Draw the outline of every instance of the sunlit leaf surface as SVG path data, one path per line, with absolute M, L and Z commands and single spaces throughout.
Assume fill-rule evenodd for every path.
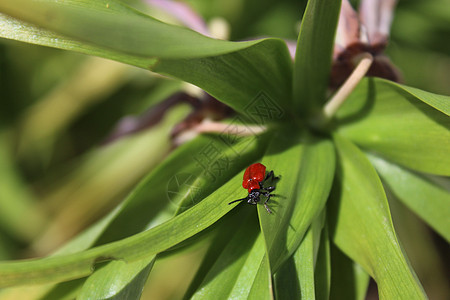
M 338 247 L 346 254 L 361 265 L 377 282 L 380 299 L 422 299 L 426 298 L 421 286 L 410 267 L 399 245 L 392 223 L 388 205 L 381 182 L 373 167 L 362 152 L 353 143 L 336 134 L 334 138 L 339 156 L 339 163 L 337 173 L 337 183 L 333 189 L 329 211 L 331 216 L 330 229 L 332 238 Z
M 442 112 L 428 105 L 418 98 L 411 94 L 399 89 L 397 85 L 393 85 L 388 82 L 375 79 L 364 79 L 338 112 L 337 116 L 339 127 L 339 133 L 368 150 L 374 151 L 395 162 L 418 171 L 427 172 L 438 175 L 450 175 L 450 118 Z M 448 106 L 449 98 L 444 96 L 438 96 L 422 92 L 421 97 L 426 96 L 443 110 Z

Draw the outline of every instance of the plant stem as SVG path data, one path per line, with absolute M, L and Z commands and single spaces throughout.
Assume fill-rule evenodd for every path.
M 373 56 L 369 53 L 363 53 L 357 57 L 356 56 L 356 60 L 359 61 L 356 67 L 351 75 L 347 79 L 332 98 L 328 101 L 324 107 L 323 112 L 323 116 L 326 121 L 330 120 L 334 115 L 339 108 L 344 102 L 352 91 L 354 90 L 356 86 L 361 80 L 365 75 L 369 69 L 373 61 Z
M 178 135 L 172 140 L 175 145 L 180 145 L 192 139 L 199 134 L 204 133 L 208 133 L 229 134 L 239 136 L 251 136 L 260 134 L 267 130 L 266 126 L 260 125 L 244 125 L 230 124 L 218 122 L 206 119 L 200 123 L 195 126 L 189 130 L 187 130 Z
M 265 126 L 257 126 L 229 124 L 219 122 L 215 122 L 210 120 L 205 120 L 198 125 L 193 129 L 199 133 L 220 133 L 233 134 L 239 136 L 249 136 L 259 134 L 263 132 L 267 129 Z

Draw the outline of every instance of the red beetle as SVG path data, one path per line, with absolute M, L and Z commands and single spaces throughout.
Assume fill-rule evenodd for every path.
M 270 179 L 275 180 L 280 177 L 275 177 L 273 171 L 269 171 L 266 176 L 266 166 L 260 163 L 256 163 L 251 165 L 246 169 L 243 178 L 242 187 L 248 190 L 248 196 L 244 198 L 232 201 L 228 204 L 231 204 L 235 202 L 247 200 L 247 203 L 255 205 L 260 201 L 260 196 L 262 195 L 266 197 L 266 199 L 263 203 L 268 213 L 273 213 L 270 209 L 267 204 L 272 194 L 269 194 L 276 188 L 273 186 L 264 186 L 265 182 Z

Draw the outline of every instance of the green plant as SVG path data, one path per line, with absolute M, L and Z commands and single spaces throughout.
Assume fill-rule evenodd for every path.
M 51 256 L 30 260 L 0 262 L 0 287 L 32 285 L 29 296 L 48 298 L 139 298 L 155 261 L 203 248 L 201 264 L 186 293 L 187 298 L 251 298 L 256 299 L 327 298 L 348 299 L 365 297 L 370 276 L 376 281 L 381 299 L 422 299 L 426 296 L 400 245 L 393 224 L 385 190 L 390 198 L 398 198 L 448 241 L 450 237 L 449 210 L 450 196 L 441 177 L 450 175 L 449 98 L 378 78 L 363 78 L 353 91 L 349 90 L 327 101 L 327 88 L 332 60 L 331 56 L 341 1 L 309 1 L 304 15 L 293 64 L 284 40 L 273 38 L 236 42 L 211 39 L 187 29 L 160 22 L 117 1 L 46 1 L 4 0 L 0 2 L 2 37 L 103 57 L 149 70 L 194 84 L 236 111 L 239 117 L 226 121 L 226 131 L 202 135 L 179 147 L 153 169 L 114 210 L 81 233 Z M 254 161 L 260 161 L 281 175 L 271 207 L 275 213 L 268 215 L 263 206 L 249 207 L 226 204 L 246 195 L 242 187 L 242 171 Z M 186 110 L 173 110 L 166 124 L 152 132 L 152 137 L 164 141 L 166 131 Z M 97 155 L 91 168 L 110 163 L 116 150 L 121 147 L 120 141 Z M 140 150 L 150 147 L 156 162 L 165 154 L 155 144 L 149 145 L 139 140 L 132 146 Z M 233 129 L 255 131 L 255 127 L 263 130 L 256 135 L 232 135 Z M 359 68 L 368 70 L 372 56 L 362 56 Z M 4 289 L 3 296 L 17 295 L 16 289 Z M 128 175 L 115 173 L 117 182 Z M 170 184 L 182 179 L 186 185 Z M 138 153 L 137 166 L 144 159 Z M 266 109 L 264 116 L 259 109 Z

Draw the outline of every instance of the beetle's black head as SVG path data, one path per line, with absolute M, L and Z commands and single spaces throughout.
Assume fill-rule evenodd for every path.
M 248 200 L 247 202 L 251 204 L 257 204 L 260 200 L 260 196 L 261 194 L 259 190 L 257 189 L 253 189 L 248 195 Z

